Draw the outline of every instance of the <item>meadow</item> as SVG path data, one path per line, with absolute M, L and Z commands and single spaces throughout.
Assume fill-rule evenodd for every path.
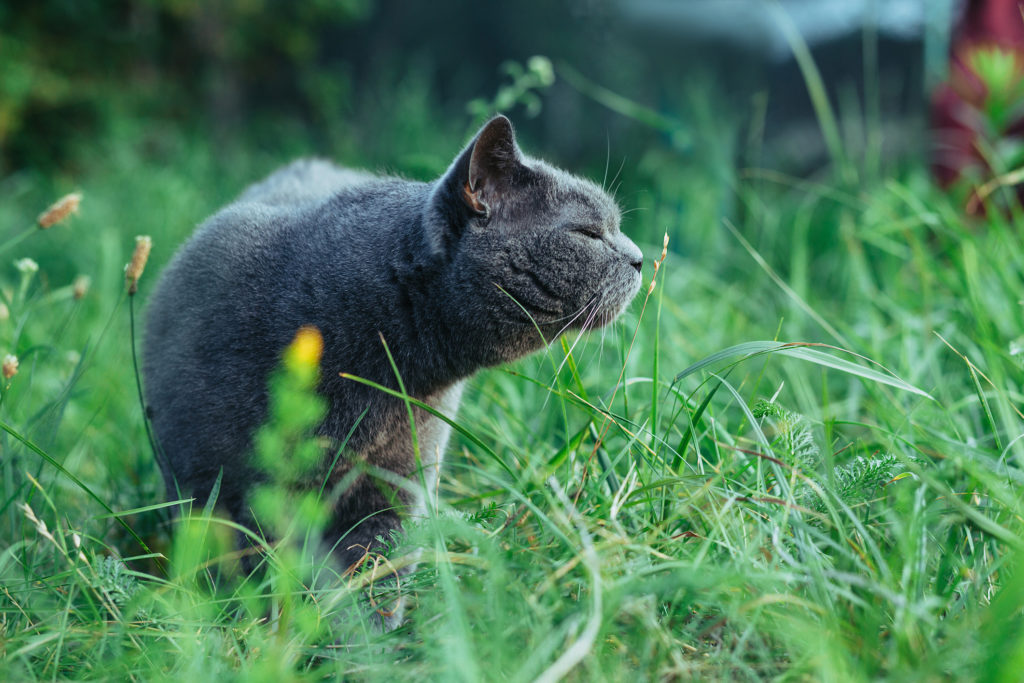
M 318 151 L 298 135 L 272 146 L 214 146 L 205 132 L 136 120 L 87 143 L 63 176 L 27 171 L 0 180 L 0 353 L 17 355 L 18 365 L 0 389 L 0 674 L 4 680 L 110 679 L 139 680 L 635 680 L 1020 680 L 1024 665 L 1022 470 L 1024 463 L 1024 215 L 1011 196 L 975 218 L 933 186 L 923 161 L 894 164 L 835 134 L 832 164 L 801 179 L 737 160 L 725 183 L 735 205 L 724 220 L 703 167 L 681 161 L 669 140 L 627 158 L 611 141 L 607 168 L 571 169 L 620 188 L 624 227 L 645 249 L 644 286 L 630 310 L 609 329 L 561 341 L 520 363 L 483 372 L 468 385 L 431 513 L 409 522 L 386 558 L 373 556 L 361 574 L 342 575 L 307 550 L 322 500 L 268 488 L 268 503 L 279 515 L 262 570 L 248 579 L 239 570 L 234 528 L 203 500 L 180 504 L 192 514 L 174 518 L 146 434 L 133 367 L 133 330 L 161 267 L 198 222 L 246 185 L 293 156 Z M 442 170 L 471 128 L 397 116 L 378 120 L 375 136 L 341 160 L 426 178 Z M 311 392 L 308 382 L 284 369 L 268 430 L 285 449 L 302 448 Z M 124 272 L 138 234 L 152 236 L 153 252 L 134 297 L 127 296 Z M 43 231 L 34 222 L 48 204 L 72 190 L 83 194 L 78 213 Z M 407 597 L 407 622 L 387 634 L 374 628 L 374 610 L 386 610 L 397 590 Z M 393 566 L 419 562 L 398 585 L 388 579 Z

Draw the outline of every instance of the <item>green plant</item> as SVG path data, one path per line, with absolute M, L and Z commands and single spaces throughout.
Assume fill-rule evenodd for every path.
M 542 103 L 539 92 L 551 86 L 555 80 L 555 72 L 550 60 L 543 56 L 535 56 L 526 61 L 525 66 L 513 61 L 507 61 L 502 66 L 502 71 L 512 81 L 501 86 L 492 100 L 476 99 L 467 103 L 467 110 L 479 124 L 497 112 L 509 112 L 518 105 L 522 105 L 527 116 L 532 117 L 540 113 Z

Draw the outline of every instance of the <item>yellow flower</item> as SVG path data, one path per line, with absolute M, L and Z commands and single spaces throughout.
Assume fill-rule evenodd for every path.
M 296 368 L 313 369 L 319 365 L 323 349 L 323 337 L 316 327 L 308 325 L 300 328 L 286 352 L 286 359 L 289 366 Z

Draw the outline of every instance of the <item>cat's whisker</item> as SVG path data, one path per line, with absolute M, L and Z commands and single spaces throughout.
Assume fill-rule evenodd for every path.
M 601 293 L 596 293 L 579 309 L 575 312 L 565 325 L 554 335 L 554 339 L 556 339 L 566 332 L 579 317 L 586 311 L 589 306 L 598 304 L 601 299 Z M 559 320 L 551 321 L 552 322 L 556 322 Z
M 606 163 L 603 176 L 601 186 L 603 190 L 607 188 L 606 182 L 610 165 L 610 136 L 606 130 Z
M 550 386 L 552 388 L 569 357 L 573 352 L 579 341 L 586 331 L 587 323 L 598 309 L 602 297 L 600 293 L 596 293 L 580 311 L 576 317 L 583 313 L 589 305 L 591 308 L 587 318 L 570 347 L 565 357 L 556 369 Z M 563 332 L 568 328 L 563 328 Z
M 528 306 L 523 303 L 507 288 L 495 283 L 499 290 L 509 298 L 522 312 L 540 336 L 545 345 L 550 344 L 570 328 L 573 324 L 600 295 L 599 293 L 594 295 L 576 311 L 567 315 L 547 320 L 539 320 L 528 310 Z M 565 325 L 549 338 L 544 336 L 544 330 L 554 324 L 563 321 L 567 321 Z M 521 325 L 523 320 L 503 318 L 499 321 L 511 325 Z
M 600 337 L 596 339 L 596 351 L 593 358 L 593 362 L 600 365 L 604 362 L 604 354 L 606 346 L 606 341 L 608 330 L 608 325 L 602 325 Z
M 621 212 L 621 216 L 624 217 L 629 214 L 635 212 L 646 211 L 648 207 L 634 207 L 629 209 L 628 209 Z
M 609 193 L 614 199 L 617 188 L 616 183 L 623 169 L 626 162 L 626 157 L 624 156 L 617 171 L 610 184 L 612 186 L 616 186 L 612 189 L 608 190 Z
M 550 326 L 563 321 L 567 321 L 565 325 L 561 328 L 547 341 L 551 342 L 570 328 L 572 323 L 579 318 L 600 294 L 595 294 L 577 310 L 571 313 L 558 317 L 540 320 L 527 310 L 528 306 L 524 304 L 505 288 L 498 285 L 499 289 L 526 315 L 529 322 L 538 327 Z M 501 318 L 500 322 L 518 325 L 524 322 L 520 319 Z
M 577 370 L 582 374 L 584 370 L 594 359 L 594 354 L 590 353 L 592 344 L 594 339 L 594 335 L 588 334 L 583 336 L 581 332 L 582 342 L 582 346 L 577 352 L 573 352 L 575 357 Z M 600 362 L 600 356 L 597 356 L 597 362 Z
M 570 346 L 563 359 L 554 372 L 549 388 L 553 390 L 554 387 L 557 381 L 557 378 L 566 364 L 570 356 L 572 356 L 574 350 L 583 334 L 582 330 L 577 334 L 576 338 Z
M 560 365 L 558 371 L 559 373 L 570 356 L 574 354 L 575 350 L 581 339 L 584 339 L 587 331 L 585 327 L 580 329 L 569 348 L 565 358 Z
M 598 363 L 602 362 L 610 323 L 618 316 L 608 312 L 604 312 L 601 316 L 600 324 L 601 330 L 601 335 L 598 350 Z M 604 292 L 602 298 L 606 294 L 611 292 Z
M 602 332 L 600 342 L 598 361 L 599 363 L 603 359 L 603 355 L 605 347 L 609 326 L 602 327 Z
M 568 323 L 560 329 L 556 337 L 566 331 L 576 319 L 585 312 L 586 308 L 593 303 L 594 297 L 592 297 L 578 309 L 573 313 L 557 318 L 545 322 L 545 324 L 551 324 L 556 322 L 560 322 L 564 320 L 568 320 Z
M 604 296 L 597 296 L 580 329 L 581 333 L 589 331 L 593 326 L 594 321 L 599 316 L 600 304 Z
M 596 307 L 590 314 L 584 323 L 581 331 L 588 331 L 594 327 L 595 327 L 595 322 L 599 319 L 599 315 Z
M 600 304 L 604 296 L 604 292 L 596 292 L 580 310 L 577 314 L 574 319 L 579 317 L 583 312 L 587 312 L 587 317 L 569 348 L 562 361 L 558 366 L 553 374 L 552 379 L 548 386 L 550 391 L 549 398 L 558 380 L 557 379 L 568 360 L 573 354 L 581 339 L 583 339 L 588 328 L 600 308 Z M 569 327 L 566 326 L 559 335 Z M 578 361 L 576 366 L 579 367 Z
M 595 305 L 584 322 L 576 339 L 570 348 L 566 358 L 567 361 L 569 355 L 574 351 L 575 347 L 579 340 L 593 325 L 595 321 L 600 318 L 599 309 L 599 305 Z M 601 298 L 599 297 L 595 304 L 599 303 Z M 579 363 L 577 361 L 577 368 L 579 367 Z

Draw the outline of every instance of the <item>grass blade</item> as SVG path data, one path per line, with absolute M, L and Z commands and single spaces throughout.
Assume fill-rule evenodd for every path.
M 850 354 L 873 363 L 873 361 L 850 351 L 826 344 L 798 342 L 754 341 L 742 343 L 712 354 L 688 367 L 675 376 L 676 382 L 705 368 L 712 367 L 723 361 L 739 357 L 734 365 L 755 357 L 771 353 L 778 353 L 836 370 L 870 381 L 889 386 L 934 400 L 930 394 L 906 382 L 875 362 L 883 371 L 867 368 L 809 347 L 823 347 Z

